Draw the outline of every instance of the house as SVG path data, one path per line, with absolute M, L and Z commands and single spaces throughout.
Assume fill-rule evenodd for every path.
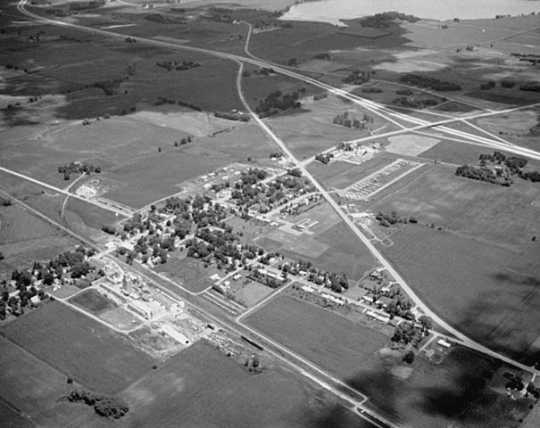
M 375 303 L 381 307 L 383 308 L 387 308 L 393 301 L 391 298 L 383 296 L 384 297 L 379 298 Z

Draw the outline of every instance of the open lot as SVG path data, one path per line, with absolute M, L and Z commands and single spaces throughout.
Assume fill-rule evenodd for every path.
M 168 259 L 167 263 L 156 265 L 155 270 L 164 274 L 174 280 L 179 282 L 182 286 L 193 292 L 199 292 L 204 290 L 213 285 L 213 281 L 209 277 L 215 273 L 222 274 L 215 267 L 211 266 L 207 268 L 204 267 L 204 263 L 197 259 L 188 257 L 184 254 L 178 257 L 173 256 Z
M 42 306 L 2 328 L 2 334 L 37 357 L 84 386 L 98 392 L 109 394 L 117 392 L 133 382 L 150 369 L 153 361 L 149 356 L 133 347 L 127 339 L 115 333 L 93 320 L 73 310 L 58 302 L 53 302 Z
M 301 301 L 289 296 L 280 295 L 251 315 L 245 320 L 249 325 L 267 335 L 295 352 L 345 380 L 352 378 L 360 371 L 373 369 L 378 361 L 377 351 L 384 347 L 389 341 L 388 337 L 376 331 L 355 323 L 333 312 L 328 311 L 307 302 Z M 363 393 L 361 386 L 357 388 Z

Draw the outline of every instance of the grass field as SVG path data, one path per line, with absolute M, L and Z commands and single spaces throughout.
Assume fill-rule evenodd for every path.
M 538 262 L 538 245 L 522 246 L 522 252 L 510 251 L 497 246 L 447 232 L 441 232 L 424 227 L 410 225 L 393 235 L 394 246 L 380 249 L 427 304 L 444 319 L 459 329 L 482 343 L 529 363 L 536 361 L 540 353 L 538 324 L 540 320 L 540 296 L 538 292 L 540 273 Z
M 372 369 L 378 362 L 377 351 L 385 346 L 390 341 L 388 337 L 376 331 L 355 323 L 335 313 L 325 310 L 310 303 L 300 301 L 292 297 L 280 295 L 246 319 L 248 324 L 302 356 L 322 367 L 332 373 L 345 380 L 351 379 L 359 372 Z
M 71 298 L 70 302 L 88 311 L 94 315 L 98 316 L 105 312 L 115 308 L 116 305 L 110 300 L 97 291 L 93 289 L 89 289 L 82 292 Z
M 206 268 L 202 262 L 194 258 L 182 256 L 180 259 L 173 256 L 168 259 L 167 263 L 156 265 L 155 270 L 164 274 L 174 280 L 179 281 L 182 286 L 193 292 L 200 292 L 213 285 L 212 281 L 209 277 L 215 273 L 222 274 L 214 266 Z
M 339 218 L 327 203 L 322 203 L 297 216 L 289 217 L 288 220 L 297 224 L 309 219 L 318 222 L 307 231 L 301 234 L 294 234 L 282 229 L 269 231 L 255 240 L 256 244 L 261 246 L 268 251 L 277 251 L 294 260 L 299 260 L 311 261 L 314 265 L 331 272 L 345 272 L 350 279 L 359 279 L 364 273 L 375 265 L 375 261 L 360 241 L 350 232 L 348 228 Z
M 512 186 L 508 188 L 455 176 L 453 168 L 439 165 L 393 193 L 372 205 L 371 210 L 375 212 L 379 211 L 388 212 L 395 210 L 399 215 L 414 216 L 422 223 L 430 223 L 496 244 L 506 245 L 519 251 L 521 245 L 528 245 L 531 241 L 531 237 L 540 234 L 537 205 L 540 200 L 540 190 L 536 184 L 516 178 Z
M 42 306 L 2 328 L 2 334 L 29 352 L 86 387 L 107 394 L 118 392 L 137 379 L 150 369 L 153 360 L 149 356 L 130 345 L 127 340 L 93 320 L 73 310 L 58 302 L 54 302 Z

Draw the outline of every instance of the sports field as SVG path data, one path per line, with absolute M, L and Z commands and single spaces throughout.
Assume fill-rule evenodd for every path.
M 67 376 L 71 377 L 77 382 L 95 391 L 108 394 L 116 393 L 132 383 L 151 368 L 153 361 L 149 356 L 133 347 L 126 339 L 93 320 L 77 312 L 58 302 L 53 302 L 44 305 L 0 329 L 6 337 Z

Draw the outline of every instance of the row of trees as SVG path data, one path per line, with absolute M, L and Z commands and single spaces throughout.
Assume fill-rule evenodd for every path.
M 424 75 L 408 73 L 400 77 L 400 81 L 404 83 L 423 88 L 428 88 L 439 91 L 457 91 L 462 89 L 460 85 L 452 82 L 443 81 L 436 78 Z
M 102 417 L 118 419 L 124 416 L 129 410 L 128 404 L 116 398 L 107 396 L 100 395 L 84 390 L 74 390 L 66 397 L 67 401 L 76 403 L 81 402 L 89 406 L 93 407 L 95 412 Z
M 85 162 L 73 161 L 73 162 L 59 166 L 58 169 L 58 173 L 63 174 L 65 180 L 69 180 L 72 173 L 73 174 L 82 174 L 101 173 L 101 167 L 90 163 Z

